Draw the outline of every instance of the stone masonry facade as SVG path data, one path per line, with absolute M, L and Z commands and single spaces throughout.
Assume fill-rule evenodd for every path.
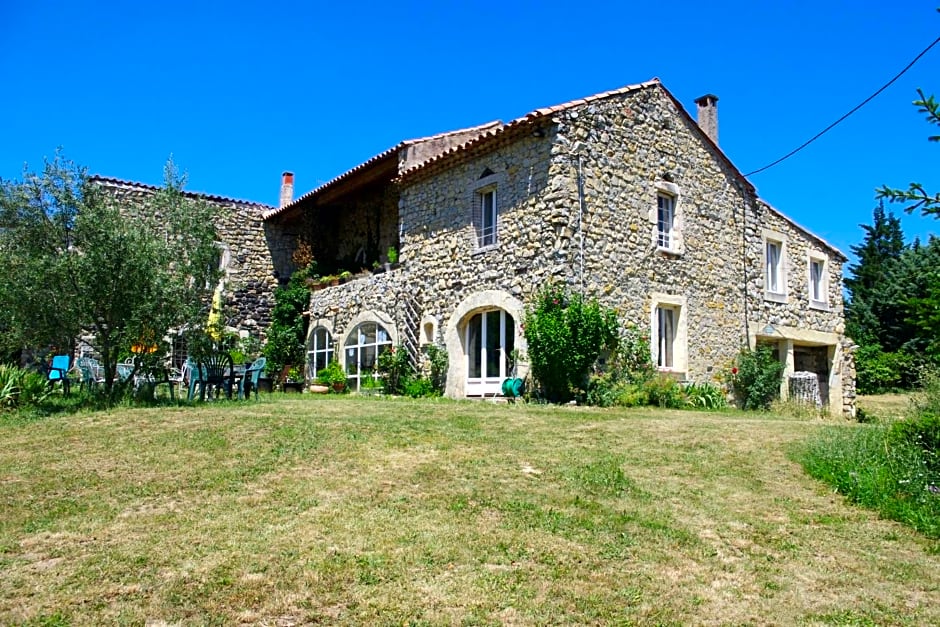
M 271 208 L 262 204 L 215 196 L 186 193 L 192 197 L 197 197 L 215 206 L 216 230 L 219 235 L 220 262 L 224 272 L 222 292 L 226 326 L 232 331 L 246 333 L 263 340 L 271 321 L 270 315 L 274 303 L 273 292 L 278 283 L 278 275 L 289 276 L 289 256 L 295 245 L 293 239 L 285 236 L 277 228 L 262 221 L 262 213 Z M 151 186 L 108 178 L 96 177 L 93 181 L 105 189 L 120 202 L 123 211 L 130 215 L 144 207 L 147 198 L 157 189 Z M 280 260 L 280 272 L 276 272 L 276 260 Z
M 340 352 L 353 342 L 350 335 L 364 321 L 379 322 L 396 344 L 414 323 L 400 313 L 404 302 L 418 312 L 421 341 L 443 340 L 449 353 L 448 396 L 461 397 L 493 389 L 478 381 L 481 344 L 489 349 L 525 351 L 521 327 L 526 306 L 543 285 L 557 281 L 616 310 L 621 321 L 651 334 L 654 347 L 669 344 L 669 360 L 659 368 L 687 381 L 714 381 L 727 373 L 742 345 L 772 344 L 790 373 L 797 363 L 817 363 L 800 356 L 811 349 L 827 356 L 817 373 L 829 397 L 823 399 L 834 413 L 854 414 L 854 369 L 844 327 L 841 281 L 845 256 L 756 197 L 752 188 L 664 87 L 655 81 L 536 112 L 409 167 L 402 167 L 397 180 L 401 268 L 312 293 L 310 330 L 327 328 Z M 480 212 L 493 195 L 496 207 L 495 232 L 483 234 Z M 526 376 L 525 362 L 499 367 L 498 375 Z M 670 207 L 667 244 L 663 242 L 663 201 Z M 487 373 L 497 374 L 491 360 Z

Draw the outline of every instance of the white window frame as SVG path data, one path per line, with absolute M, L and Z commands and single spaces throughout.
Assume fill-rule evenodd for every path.
M 829 268 L 828 257 L 823 253 L 816 251 L 810 251 L 808 254 L 807 273 L 807 293 L 810 308 L 824 310 L 829 310 Z M 817 286 L 813 271 L 815 266 L 820 267 L 820 273 L 818 279 L 818 295 L 813 288 Z
M 494 173 L 485 176 L 474 182 L 471 191 L 471 223 L 473 228 L 475 249 L 479 251 L 493 249 L 499 244 L 498 234 L 500 222 L 500 212 L 499 208 L 500 196 L 498 192 L 499 184 L 499 175 Z M 488 208 L 487 204 L 488 198 L 491 203 Z
M 675 198 L 667 194 L 657 193 L 657 247 L 670 250 L 674 247 L 675 241 Z
M 475 311 L 467 316 L 464 330 L 465 366 L 467 377 L 465 387 L 467 396 L 482 396 L 499 393 L 504 380 L 512 374 L 509 365 L 512 351 L 516 344 L 516 330 L 518 322 L 508 311 L 500 308 L 488 308 Z M 499 335 L 497 351 L 498 372 L 487 371 L 488 353 L 486 342 L 488 335 L 488 314 L 499 312 Z M 476 358 L 480 360 L 481 377 L 470 377 L 471 369 L 471 322 L 476 316 L 481 316 L 479 344 L 480 351 Z
M 342 364 L 347 376 L 347 386 L 356 391 L 360 390 L 361 380 L 364 373 L 378 379 L 378 362 L 381 355 L 387 350 L 391 350 L 394 346 L 392 337 L 384 323 L 377 321 L 367 320 L 358 323 L 347 336 L 343 345 L 343 357 Z M 375 356 L 374 363 L 367 365 L 365 372 L 362 360 L 363 349 L 375 347 Z M 370 342 L 365 341 L 364 327 L 371 326 L 375 327 L 375 340 Z M 355 372 L 351 372 L 349 367 L 352 363 L 355 367 Z
M 334 343 L 331 330 L 326 325 L 319 325 L 310 331 L 307 354 L 308 372 L 308 376 L 312 379 L 316 378 L 318 370 L 326 367 L 334 357 Z M 319 356 L 325 358 L 325 364 L 320 368 L 317 367 L 317 360 Z M 326 334 L 325 342 L 321 342 L 321 338 L 317 334 L 322 331 Z
M 658 370 L 662 372 L 686 374 L 688 370 L 688 310 L 686 297 L 667 294 L 653 293 L 651 297 L 650 324 L 650 345 L 652 362 Z M 671 317 L 672 321 L 671 337 L 664 337 L 661 331 L 661 311 L 672 311 Z M 667 344 L 671 350 L 671 365 L 668 359 L 660 359 Z
M 684 250 L 682 231 L 683 221 L 680 189 L 677 184 L 666 181 L 656 181 L 654 185 L 655 193 L 655 201 L 650 211 L 650 220 L 653 226 L 652 231 L 653 246 L 658 251 L 672 255 L 681 255 Z M 663 203 L 668 203 L 669 213 L 668 230 L 663 228 L 664 222 L 661 218 Z
M 765 300 L 776 302 L 787 302 L 788 294 L 787 261 L 787 241 L 785 236 L 777 232 L 764 230 L 762 241 L 762 251 L 764 286 L 764 296 Z M 771 257 L 771 245 L 777 249 L 776 260 Z M 776 285 L 771 285 L 775 282 L 771 279 L 776 279 Z

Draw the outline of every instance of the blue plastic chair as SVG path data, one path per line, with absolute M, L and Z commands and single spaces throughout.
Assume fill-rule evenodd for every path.
M 47 379 L 51 390 L 56 383 L 62 383 L 64 395 L 68 396 L 70 392 L 70 381 L 67 375 L 70 365 L 70 355 L 54 355 L 51 364 L 47 370 Z

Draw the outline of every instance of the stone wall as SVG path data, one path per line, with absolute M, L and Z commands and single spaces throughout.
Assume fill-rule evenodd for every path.
M 211 196 L 200 196 L 216 207 L 216 230 L 223 248 L 223 258 L 226 264 L 223 291 L 225 312 L 229 315 L 226 324 L 236 330 L 249 332 L 252 336 L 264 338 L 270 323 L 270 316 L 273 305 L 273 290 L 277 285 L 274 262 L 275 254 L 271 249 L 279 247 L 285 250 L 291 246 L 289 239 L 273 227 L 262 222 L 262 212 L 270 208 L 260 204 Z M 121 203 L 122 210 L 131 215 L 143 207 L 156 188 L 140 184 L 105 179 L 96 181 Z
M 391 295 L 407 289 L 419 304 L 424 318 L 439 321 L 450 351 L 449 394 L 461 397 L 461 380 L 466 374 L 459 338 L 465 318 L 475 310 L 496 306 L 510 310 L 519 326 L 523 306 L 548 281 L 562 281 L 616 309 L 622 322 L 650 332 L 656 302 L 681 306 L 687 348 L 679 377 L 695 381 L 714 380 L 729 370 L 741 346 L 757 338 L 764 327 L 811 329 L 814 339 L 833 348 L 833 370 L 843 372 L 843 308 L 841 293 L 842 256 L 762 203 L 750 198 L 730 167 L 661 88 L 656 86 L 558 110 L 538 131 L 503 141 L 425 176 L 406 177 L 400 187 L 399 215 L 405 227 L 401 239 L 402 274 L 327 290 L 337 311 L 335 334 L 345 334 L 344 320 L 367 307 L 397 316 Z M 768 302 L 764 297 L 764 231 L 785 234 L 789 260 L 787 302 Z M 499 212 L 497 244 L 480 249 L 471 216 L 480 186 L 496 186 Z M 808 250 L 823 254 L 829 262 L 829 310 L 808 308 Z M 656 247 L 657 193 L 675 196 L 679 244 L 671 251 Z M 855 381 L 846 374 L 839 398 L 848 401 Z M 327 295 L 313 295 L 313 310 Z

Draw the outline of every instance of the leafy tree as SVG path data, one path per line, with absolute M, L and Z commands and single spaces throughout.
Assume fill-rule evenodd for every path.
M 847 307 L 846 320 L 849 335 L 861 344 L 866 345 L 877 343 L 894 351 L 903 341 L 897 336 L 904 316 L 896 279 L 902 255 L 906 249 L 899 219 L 890 212 L 886 214 L 883 203 L 874 209 L 872 225 L 859 225 L 866 233 L 862 243 L 851 248 L 859 262 L 849 267 L 850 276 L 844 280 L 850 295 L 850 301 Z
M 926 360 L 940 364 L 940 240 L 932 235 L 925 246 L 916 244 L 906 252 L 902 259 L 902 272 L 898 282 L 903 295 L 903 303 L 905 341 L 900 348 L 912 354 L 921 356 Z
M 940 192 L 931 194 L 919 183 L 911 182 L 906 190 L 890 188 L 884 185 L 877 190 L 877 197 L 885 198 L 892 202 L 910 203 L 905 209 L 909 214 L 920 208 L 923 215 L 940 215 Z M 935 99 L 933 95 L 926 96 L 922 90 L 918 89 L 919 99 L 912 103 L 917 107 L 919 112 L 925 114 L 928 123 L 940 126 L 940 104 Z M 940 142 L 940 135 L 928 136 L 928 141 Z
M 595 300 L 585 301 L 578 295 L 568 295 L 566 289 L 556 286 L 547 286 L 538 296 L 535 307 L 526 313 L 524 329 L 532 371 L 550 401 L 563 402 L 571 398 L 575 389 L 586 390 L 590 370 L 602 352 L 616 350 L 618 342 L 617 321 L 614 311 L 601 308 Z
M 89 179 L 86 171 L 58 154 L 39 174 L 24 171 L 23 181 L 0 181 L 0 288 L 0 326 L 4 351 L 49 345 L 72 346 L 76 337 L 90 335 L 101 357 L 107 392 L 114 390 L 117 358 L 134 344 L 160 345 L 170 328 L 196 327 L 205 321 L 205 307 L 218 277 L 216 238 L 211 205 L 183 196 L 184 179 L 170 161 L 165 168 L 165 186 L 135 206 L 121 206 L 116 198 Z

